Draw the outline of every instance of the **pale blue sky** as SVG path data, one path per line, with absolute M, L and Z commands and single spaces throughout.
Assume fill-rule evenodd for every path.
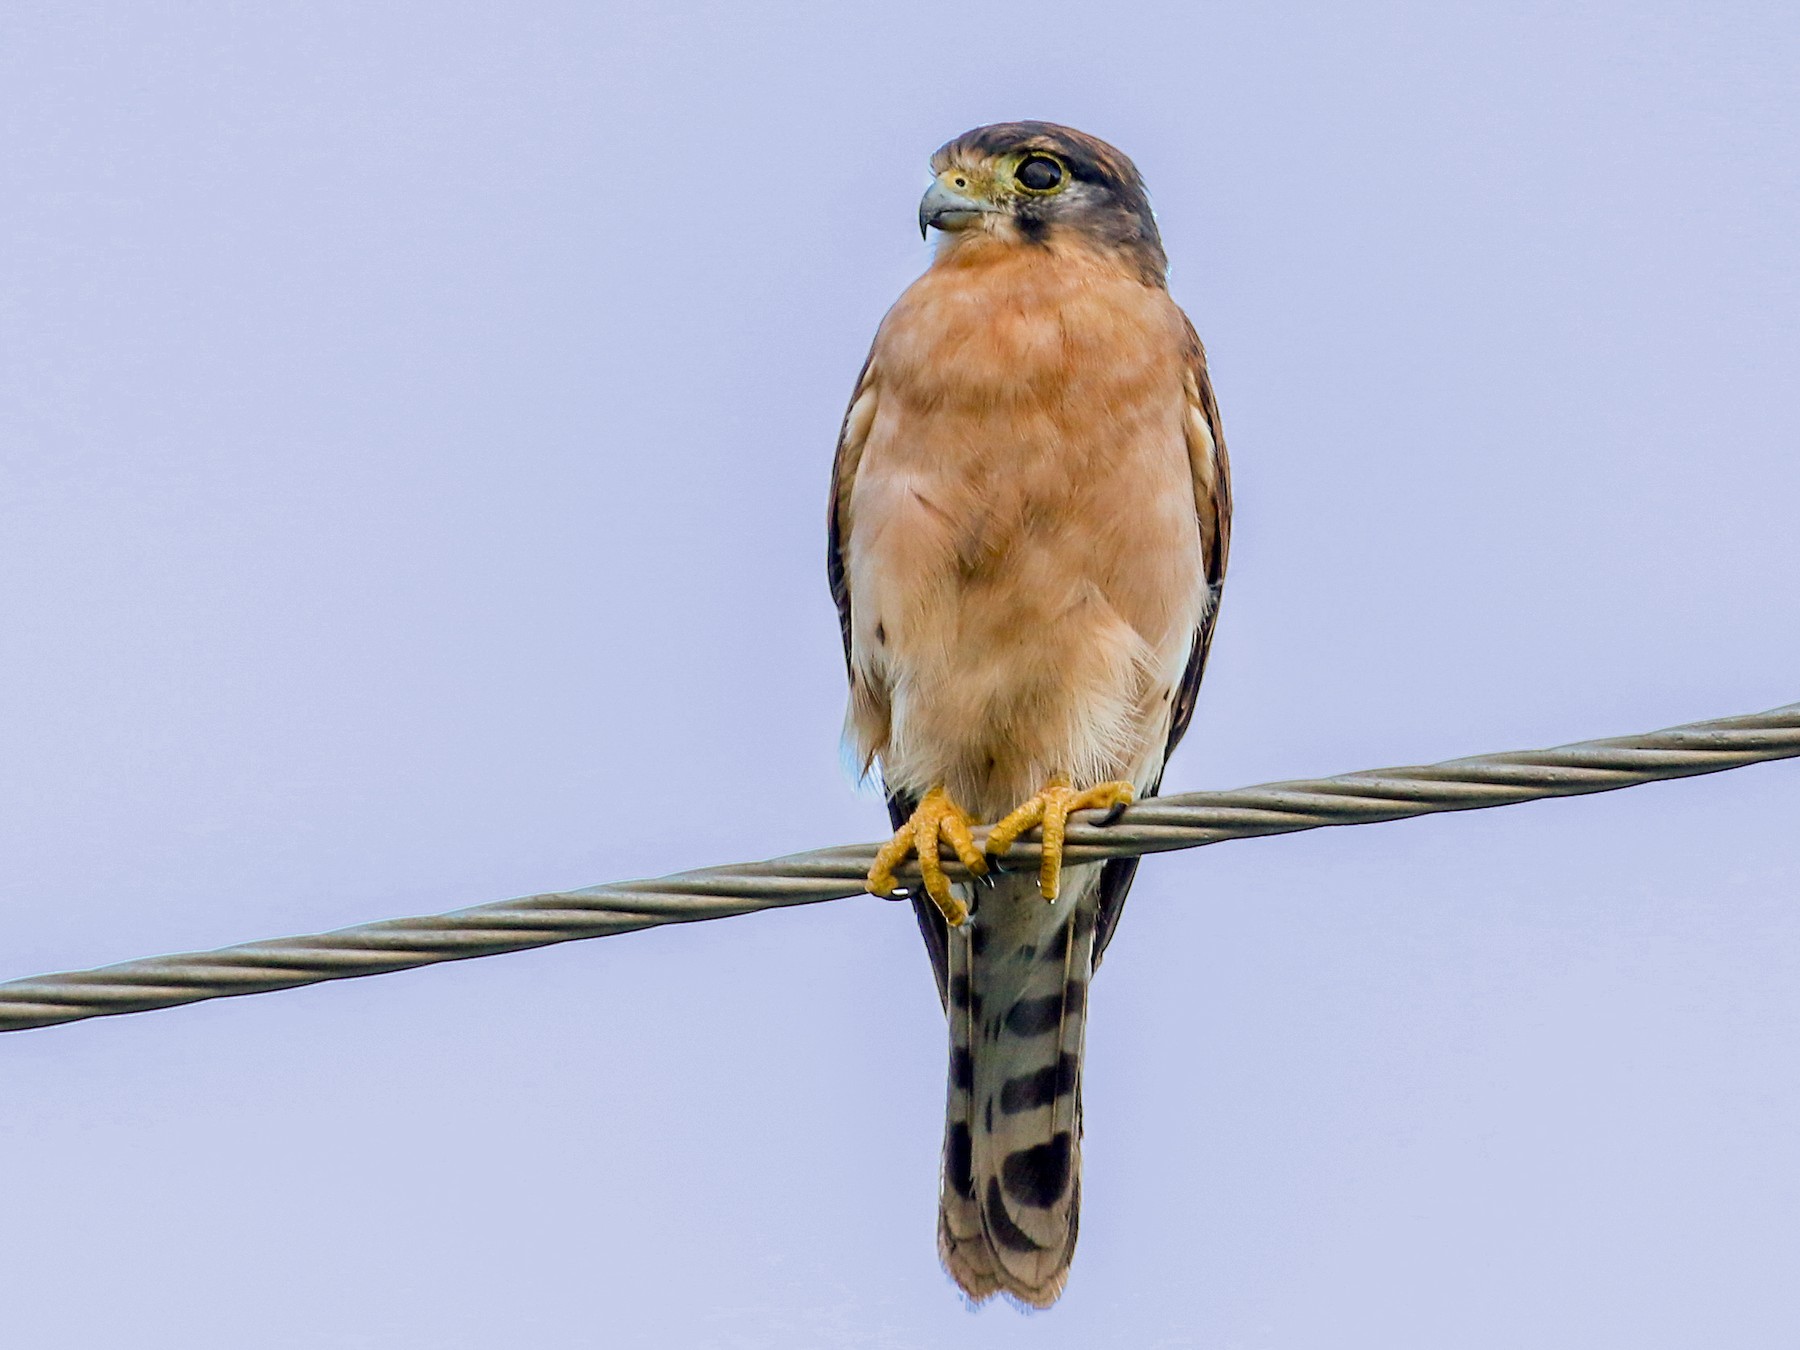
M 0 24 L 0 977 L 73 968 L 876 836 L 883 812 L 840 773 L 841 658 L 822 573 L 823 488 L 843 403 L 882 310 L 927 260 L 913 217 L 931 149 L 974 123 L 1025 116 L 1072 122 L 1126 148 L 1150 180 L 1183 301 L 1208 342 L 1237 474 L 1239 525 L 1212 673 L 1171 787 L 1223 786 L 1635 731 L 1799 699 L 1800 12 L 1784 4 L 1398 5 L 47 4 L 18 1 Z M 0 1039 L 0 1344 L 164 1348 L 758 1347 L 1788 1347 L 1800 1340 L 1800 770 L 1786 764 L 1600 798 L 1226 846 L 1148 863 L 1094 995 L 1082 1242 L 1066 1300 L 1048 1316 L 962 1307 L 932 1250 L 944 1039 L 925 960 L 904 909 L 864 900 Z

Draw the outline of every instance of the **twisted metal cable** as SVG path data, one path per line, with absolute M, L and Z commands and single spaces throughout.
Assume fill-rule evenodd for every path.
M 137 960 L 83 972 L 38 976 L 0 984 L 0 1031 L 11 1031 L 382 973 L 679 923 L 860 895 L 877 846 L 866 844 L 486 904 L 440 915 L 383 921 L 311 936 L 254 942 L 209 952 Z M 1066 857 L 1071 863 L 1191 848 L 1228 840 L 1599 792 L 1800 756 L 1799 703 L 1759 714 L 1695 723 L 1649 734 L 1317 779 L 1150 799 L 1130 808 L 1113 825 L 1071 820 Z M 1010 870 L 1037 866 L 1037 845 L 1023 840 L 1005 860 Z

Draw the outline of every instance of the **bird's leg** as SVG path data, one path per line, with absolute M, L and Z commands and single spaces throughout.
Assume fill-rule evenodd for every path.
M 1057 774 L 1036 794 L 996 824 L 987 838 L 987 852 L 996 857 L 1005 854 L 1025 831 L 1041 825 L 1042 851 L 1039 889 L 1046 900 L 1053 901 L 1058 897 L 1067 819 L 1071 812 L 1087 809 L 1118 809 L 1133 802 L 1136 790 L 1130 782 L 1110 781 L 1077 792 L 1064 775 Z
M 890 896 L 899 884 L 893 870 L 911 854 L 916 854 L 925 889 L 951 927 L 959 927 L 968 917 L 968 908 L 955 896 L 940 860 L 940 841 L 948 843 L 967 870 L 979 876 L 989 870 L 986 858 L 973 841 L 971 818 L 952 800 L 942 786 L 930 788 L 910 818 L 880 850 L 867 878 L 867 890 L 878 896 Z

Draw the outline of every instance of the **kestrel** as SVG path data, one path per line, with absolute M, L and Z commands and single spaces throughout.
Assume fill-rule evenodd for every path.
M 935 153 L 919 226 L 942 232 L 932 264 L 883 319 L 840 431 L 829 508 L 828 574 L 841 621 L 850 688 L 846 735 L 866 771 L 878 765 L 896 832 L 869 876 L 873 893 L 895 893 L 895 865 L 915 853 L 926 885 L 912 899 L 950 1026 L 950 1066 L 938 1236 L 943 1265 L 973 1301 L 1003 1292 L 1030 1306 L 1050 1306 L 1063 1290 L 1076 1239 L 1080 1183 L 1080 1075 L 1088 981 L 1116 927 L 1138 860 L 1061 867 L 1062 828 L 1070 810 L 1116 807 L 1157 790 L 1166 759 L 1190 723 L 1226 572 L 1230 508 L 1227 456 L 1199 337 L 1166 288 L 1166 257 L 1141 177 L 1126 155 L 1089 135 L 1051 123 L 1023 122 L 978 127 Z M 990 872 L 970 825 L 997 819 L 987 849 L 998 856 L 1024 831 L 1041 826 L 1046 854 L 1039 875 Z M 942 842 L 984 882 L 951 883 L 938 859 Z

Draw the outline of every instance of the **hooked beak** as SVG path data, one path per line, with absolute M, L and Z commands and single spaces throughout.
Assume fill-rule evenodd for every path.
M 920 202 L 919 222 L 922 239 L 927 236 L 928 229 L 933 227 L 952 232 L 968 228 L 993 208 L 975 199 L 959 193 L 938 179 L 929 188 Z

